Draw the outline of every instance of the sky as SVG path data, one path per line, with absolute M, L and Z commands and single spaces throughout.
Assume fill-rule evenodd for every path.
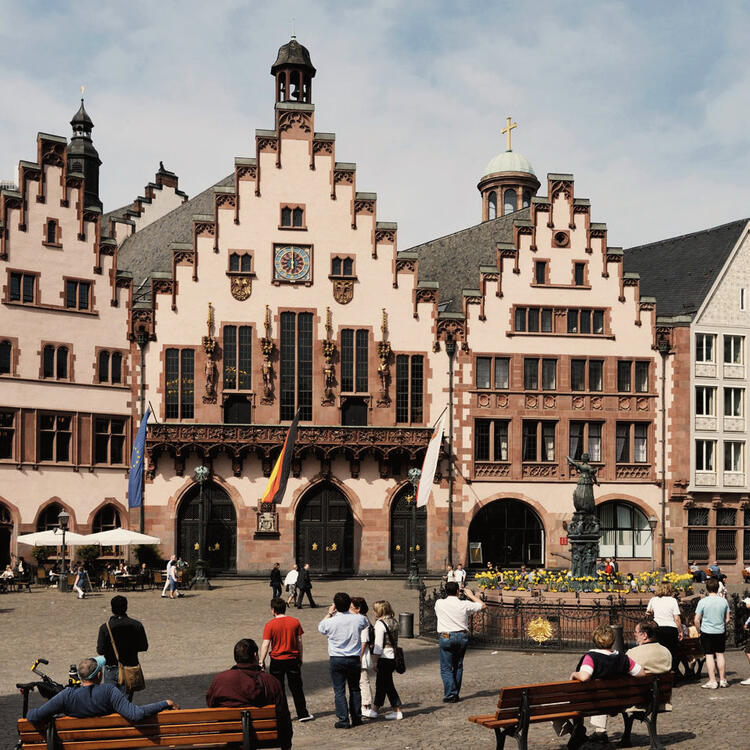
M 317 72 L 313 87 L 316 130 L 337 133 L 336 158 L 358 164 L 357 189 L 378 194 L 378 219 L 399 223 L 399 250 L 480 222 L 481 208 L 477 184 L 489 160 L 506 146 L 501 130 L 508 115 L 517 123 L 512 146 L 530 160 L 546 194 L 546 173 L 566 171 L 575 175 L 575 195 L 592 201 L 592 221 L 607 222 L 609 245 L 627 247 L 706 228 L 750 215 L 750 67 L 746 63 L 750 39 L 750 3 L 744 2 L 539 0 L 535 3 L 455 0 L 288 1 L 220 0 L 128 0 L 0 0 L 0 179 L 14 179 L 19 159 L 35 160 L 37 131 L 70 136 L 70 123 L 85 83 L 86 107 L 95 124 L 93 138 L 103 163 L 99 189 L 107 211 L 131 202 L 153 178 L 160 160 L 180 177 L 180 185 L 191 197 L 233 171 L 234 156 L 254 156 L 254 129 L 273 127 L 274 88 L 270 70 L 278 49 L 293 33 L 309 50 Z

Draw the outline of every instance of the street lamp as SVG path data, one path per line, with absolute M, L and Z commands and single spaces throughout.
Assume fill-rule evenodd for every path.
M 421 584 L 419 577 L 417 554 L 416 515 L 417 492 L 421 474 L 421 470 L 417 468 L 411 468 L 408 472 L 408 480 L 412 484 L 411 515 L 411 525 L 410 544 L 411 558 L 409 568 L 409 573 L 405 584 L 405 588 L 416 589 L 420 588 Z
M 650 516 L 647 520 L 651 531 L 651 545 L 652 549 L 651 556 L 651 572 L 653 573 L 655 569 L 655 562 L 654 539 L 654 532 L 656 527 L 658 523 L 658 519 L 654 516 Z
M 67 576 L 65 560 L 66 545 L 65 542 L 65 535 L 69 524 L 70 514 L 63 508 L 58 515 L 58 526 L 62 534 L 61 555 L 61 566 L 58 589 L 60 591 L 65 591 L 67 584 Z
M 193 586 L 197 589 L 210 589 L 210 584 L 206 575 L 207 562 L 203 558 L 204 552 L 206 548 L 206 520 L 204 490 L 204 485 L 208 478 L 210 473 L 206 466 L 200 465 L 195 468 L 194 473 L 194 479 L 199 485 L 199 524 L 198 557 L 196 561 L 195 576 Z

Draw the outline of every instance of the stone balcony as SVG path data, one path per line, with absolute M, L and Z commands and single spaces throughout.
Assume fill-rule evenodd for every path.
M 226 424 L 160 423 L 148 425 L 146 441 L 146 453 L 148 460 L 147 477 L 154 478 L 160 455 L 167 454 L 175 460 L 175 472 L 181 476 L 184 472 L 185 459 L 191 453 L 196 453 L 208 464 L 221 453 L 230 457 L 234 476 L 241 476 L 244 458 L 260 457 L 264 476 L 269 476 L 275 459 L 287 435 L 289 425 L 266 425 L 258 424 L 242 425 Z M 300 476 L 302 459 L 307 456 L 320 458 L 322 474 L 329 473 L 331 460 L 338 455 L 349 460 L 352 477 L 358 477 L 361 459 L 371 457 L 379 461 L 381 476 L 390 476 L 389 464 L 391 460 L 407 461 L 413 465 L 421 463 L 432 433 L 431 428 L 354 426 L 299 426 L 292 461 L 293 476 Z

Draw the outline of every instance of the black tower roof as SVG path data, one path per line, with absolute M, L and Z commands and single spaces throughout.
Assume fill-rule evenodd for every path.
M 297 66 L 305 68 L 310 72 L 311 77 L 315 76 L 316 70 L 312 64 L 309 52 L 306 47 L 297 42 L 296 38 L 292 38 L 289 42 L 279 48 L 277 58 L 271 69 L 271 74 L 274 75 L 278 69 L 284 66 Z

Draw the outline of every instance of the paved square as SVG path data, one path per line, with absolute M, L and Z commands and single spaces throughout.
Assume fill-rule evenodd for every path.
M 466 745 L 475 748 L 495 747 L 493 734 L 467 722 L 468 715 L 493 711 L 500 686 L 567 678 L 577 659 L 575 654 L 540 655 L 475 650 L 467 652 L 461 703 L 443 705 L 436 645 L 418 640 L 402 639 L 409 669 L 395 680 L 404 705 L 403 722 L 376 721 L 348 731 L 334 729 L 333 696 L 327 669 L 326 639 L 317 632 L 317 624 L 326 611 L 322 608 L 294 610 L 306 631 L 303 676 L 308 703 L 317 720 L 301 725 L 294 721 L 294 748 L 314 748 L 335 742 L 338 748 L 402 748 L 412 750 Z M 188 592 L 182 600 L 161 599 L 158 591 L 128 593 L 130 614 L 144 622 L 151 647 L 142 660 L 148 688 L 135 697 L 141 703 L 169 696 L 186 708 L 203 706 L 205 692 L 215 672 L 231 666 L 233 645 L 240 637 L 251 637 L 259 642 L 269 614 L 270 588 L 264 581 L 220 581 L 212 592 Z M 36 656 L 48 658 L 50 675 L 63 682 L 69 664 L 94 653 L 98 627 L 108 615 L 110 594 L 98 594 L 81 601 L 72 596 L 37 588 L 31 593 L 17 593 L 0 596 L 3 630 L 0 654 L 0 748 L 12 748 L 16 739 L 15 721 L 21 714 L 21 699 L 13 685 L 33 678 L 27 669 Z M 707 742 L 741 748 L 750 746 L 747 731 L 747 710 L 750 688 L 738 684 L 750 674 L 745 654 L 735 651 L 728 654 L 729 690 L 702 691 L 696 683 L 675 690 L 673 712 L 659 717 L 660 736 L 667 746 L 683 749 L 705 748 Z M 313 595 L 319 604 L 328 606 L 336 590 L 364 596 L 369 603 L 381 598 L 389 599 L 396 610 L 418 613 L 416 592 L 404 590 L 401 579 L 314 581 Z M 547 724 L 530 729 L 530 748 L 562 748 Z M 635 723 L 634 747 L 649 747 L 645 727 Z M 621 718 L 611 719 L 611 736 L 622 732 Z M 35 693 L 32 706 L 41 700 Z

